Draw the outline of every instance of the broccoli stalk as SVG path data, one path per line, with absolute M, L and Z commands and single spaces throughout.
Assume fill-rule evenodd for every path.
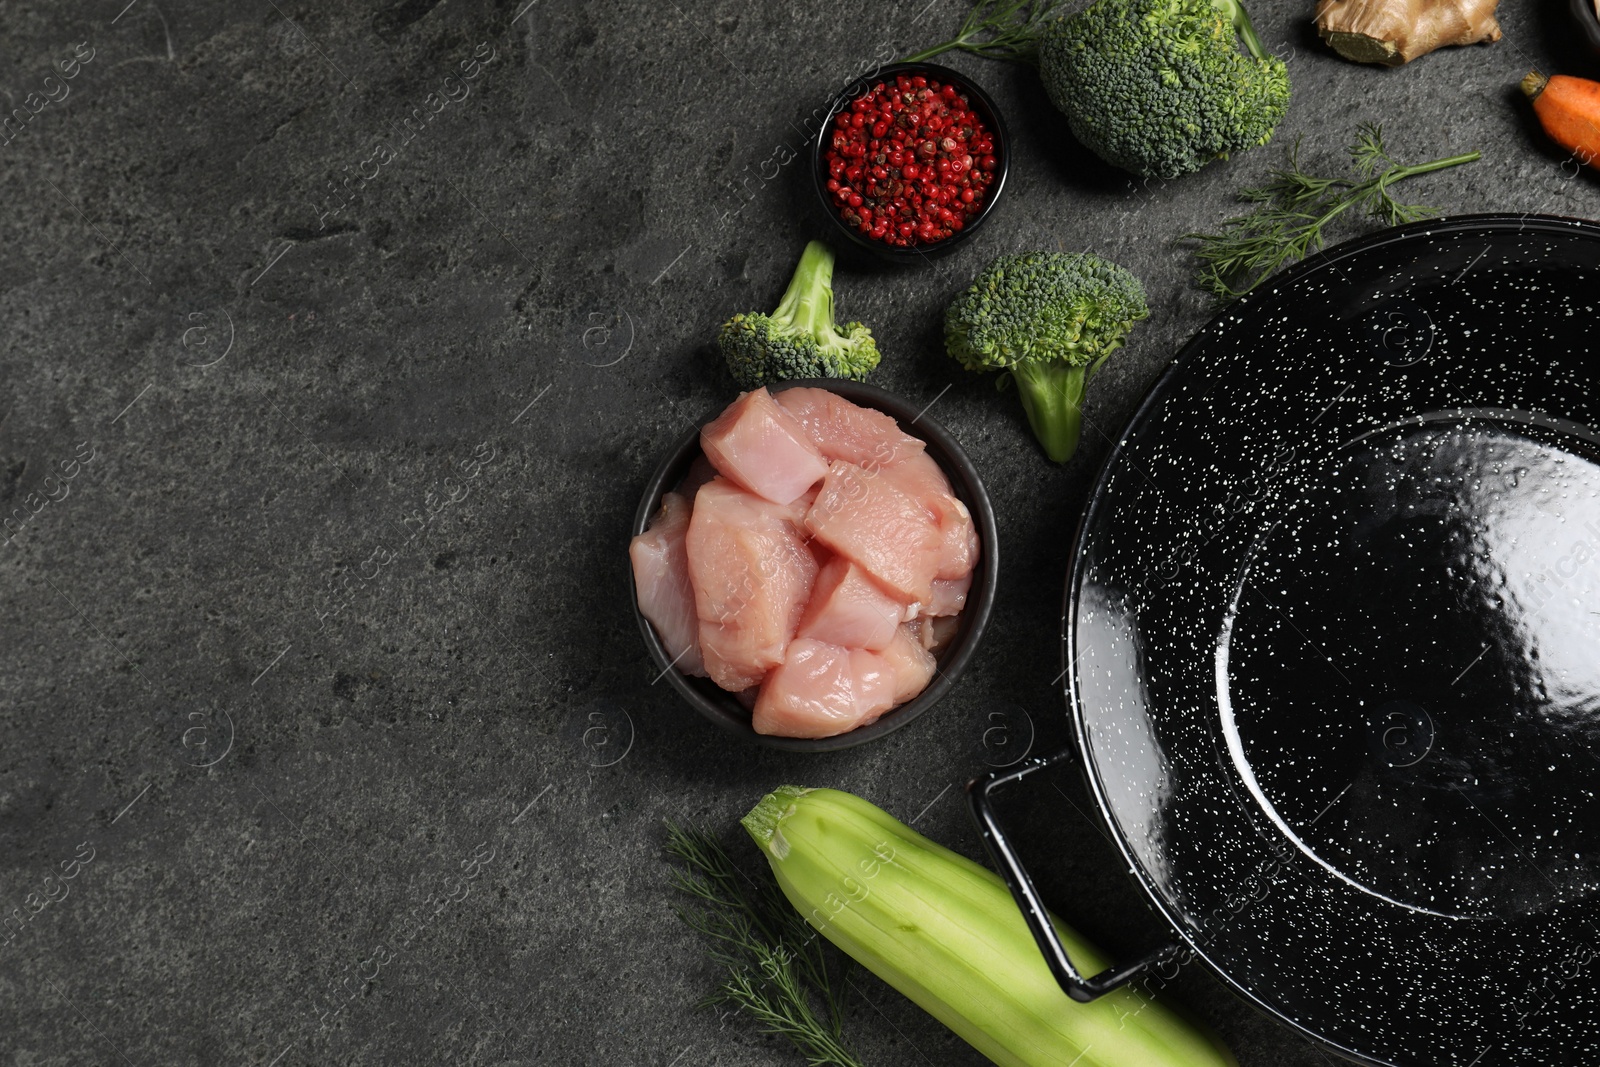
M 811 241 L 807 245 L 785 292 L 771 318 L 785 323 L 796 332 L 818 338 L 820 343 L 833 348 L 843 347 L 844 339 L 835 328 L 832 283 L 835 255 L 829 246 L 819 241 Z
M 1017 386 L 1020 399 L 1031 428 L 1050 459 L 1058 463 L 1065 463 L 1075 453 L 1081 433 L 1082 407 L 1088 381 L 1104 362 L 1104 357 L 1092 365 L 1072 364 L 1055 361 L 1037 361 L 1021 363 L 1010 368 L 1010 377 Z
M 948 353 L 972 371 L 1003 371 L 1015 383 L 1030 426 L 1050 460 L 1063 464 L 1074 454 L 1081 434 L 1082 406 L 1089 381 L 1123 343 L 1133 324 L 1149 315 L 1142 284 L 1132 274 L 1094 254 L 1040 253 L 1000 256 L 946 309 L 945 336 Z
M 1258 60 L 1266 60 L 1269 54 L 1258 35 L 1246 10 L 1238 0 L 1212 0 L 1213 7 L 1230 19 L 1235 33 L 1241 39 L 1252 56 Z
M 734 378 L 742 388 L 751 389 L 781 381 L 817 377 L 862 379 L 877 366 L 881 356 L 869 329 L 858 321 L 841 325 L 835 323 L 832 278 L 835 256 L 829 245 L 814 240 L 807 245 L 778 307 L 771 315 L 759 313 L 736 314 L 722 326 L 716 342 Z

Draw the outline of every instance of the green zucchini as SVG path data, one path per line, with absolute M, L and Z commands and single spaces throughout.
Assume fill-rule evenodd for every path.
M 1216 1038 L 1173 1010 L 1164 998 L 1153 999 L 1128 986 L 1086 1005 L 1072 1001 L 1056 983 L 1007 888 L 995 874 L 927 839 L 863 799 L 842 791 L 784 786 L 765 796 L 741 822 L 768 858 L 783 892 L 813 927 L 849 955 L 912 1000 L 997 1064 L 1023 1067 L 1238 1067 L 1235 1059 Z M 1058 919 L 1051 918 L 1078 968 L 1093 974 L 1108 965 L 1106 957 Z

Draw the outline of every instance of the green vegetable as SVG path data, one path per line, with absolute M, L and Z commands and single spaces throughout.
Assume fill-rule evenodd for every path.
M 1196 253 L 1200 265 L 1195 284 L 1225 300 L 1245 295 L 1282 266 L 1324 246 L 1324 227 L 1350 208 L 1364 208 L 1369 216 L 1391 226 L 1435 216 L 1437 212 L 1427 206 L 1402 204 L 1389 193 L 1389 186 L 1408 178 L 1478 160 L 1482 156 L 1476 151 L 1417 165 L 1401 165 L 1386 150 L 1379 124 L 1362 124 L 1356 142 L 1349 147 L 1355 170 L 1355 177 L 1321 178 L 1302 171 L 1298 156 L 1298 141 L 1290 153 L 1290 169 L 1273 171 L 1268 186 L 1241 190 L 1237 199 L 1257 205 L 1250 213 L 1225 220 L 1219 233 L 1184 235 L 1200 243 Z
M 736 314 L 722 326 L 716 342 L 735 380 L 742 388 L 751 389 L 781 381 L 815 377 L 864 379 L 880 362 L 880 353 L 869 329 L 857 321 L 838 326 L 834 318 L 832 275 L 835 259 L 833 251 L 823 242 L 813 241 L 807 245 L 777 309 L 770 315 L 755 313 Z
M 845 792 L 784 786 L 765 797 L 742 822 L 765 853 L 787 898 L 823 935 L 945 1024 L 994 1062 L 1011 1067 L 1219 1067 L 1237 1063 L 1216 1040 L 1176 1014 L 1165 1002 L 1149 1000 L 1128 986 L 1089 1004 L 1074 1003 L 1057 985 L 1007 889 L 993 873 L 923 837 L 870 803 Z M 1106 965 L 1105 957 L 1059 920 L 1053 920 L 1075 963 L 1094 971 Z
M 670 883 L 694 903 L 673 906 L 679 918 L 709 942 L 711 958 L 727 973 L 714 992 L 701 1002 L 702 1006 L 728 1005 L 755 1020 L 764 1031 L 785 1035 L 814 1067 L 863 1067 L 842 1043 L 843 993 L 852 961 L 833 952 L 786 902 L 769 871 L 759 871 L 752 875 L 739 871 L 720 843 L 704 830 L 668 824 L 667 853 L 679 862 Z
M 975 0 L 955 38 L 900 60 L 907 63 L 925 61 L 950 50 L 961 50 L 984 58 L 1034 64 L 1038 62 L 1038 40 L 1040 32 L 1064 1 L 1036 2 L 1032 0 Z
M 1038 252 L 998 257 L 946 310 L 945 337 L 948 353 L 972 371 L 1005 371 L 1016 384 L 1031 427 L 1050 459 L 1066 463 L 1077 447 L 1081 428 L 1081 408 L 1088 381 L 1122 343 L 1133 324 L 1149 315 L 1142 283 L 1128 271 L 1093 254 Z
M 1065 114 L 1075 137 L 1106 161 L 1140 176 L 1171 179 L 1196 170 L 1213 160 L 1266 143 L 1286 112 L 1291 90 L 1285 63 L 1266 52 L 1244 9 L 1234 0 L 1099 0 L 1081 12 L 1061 18 L 1046 30 L 1040 43 L 1040 72 L 1050 100 Z M 1250 54 L 1239 52 L 1240 38 Z

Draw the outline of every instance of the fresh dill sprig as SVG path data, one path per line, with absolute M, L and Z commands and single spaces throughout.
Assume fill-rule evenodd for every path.
M 826 943 L 789 904 L 765 864 L 753 876 L 739 870 L 720 842 L 705 830 L 667 822 L 667 853 L 680 864 L 672 870 L 669 884 L 689 898 L 689 903 L 673 905 L 675 914 L 708 942 L 709 956 L 727 971 L 717 988 L 701 1001 L 701 1006 L 730 1005 L 752 1018 L 765 1030 L 788 1038 L 813 1067 L 863 1067 L 843 1043 L 844 992 L 851 960 L 828 950 Z
M 1046 24 L 1063 5 L 1064 0 L 1041 2 L 1037 0 L 975 0 L 956 36 L 945 42 L 900 60 L 905 63 L 922 62 L 949 50 L 960 50 L 985 58 L 1037 65 L 1039 36 Z
M 1195 283 L 1225 301 L 1247 294 L 1283 266 L 1322 248 L 1326 226 L 1350 208 L 1365 208 L 1367 215 L 1389 226 L 1437 216 L 1438 212 L 1424 205 L 1399 203 L 1392 195 L 1389 187 L 1407 178 L 1472 162 L 1482 158 L 1477 151 L 1415 165 L 1400 164 L 1386 150 L 1380 125 L 1366 122 L 1348 149 L 1356 175 L 1330 178 L 1313 176 L 1300 168 L 1298 140 L 1290 151 L 1289 168 L 1272 171 L 1269 185 L 1239 191 L 1238 200 L 1257 206 L 1247 214 L 1226 220 L 1217 234 L 1189 233 L 1183 237 L 1199 242 L 1195 254 L 1200 264 Z

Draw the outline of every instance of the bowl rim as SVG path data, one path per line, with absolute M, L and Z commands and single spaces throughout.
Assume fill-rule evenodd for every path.
M 827 738 L 791 738 L 757 734 L 734 694 L 716 690 L 722 696 L 714 699 L 702 689 L 714 685 L 707 680 L 691 680 L 675 669 L 658 635 L 638 606 L 638 590 L 629 566 L 630 602 L 657 674 L 651 685 L 664 678 L 692 707 L 721 728 L 769 748 L 802 752 L 836 751 L 873 741 L 910 723 L 942 699 L 968 666 L 992 614 L 998 576 L 997 530 L 992 504 L 978 471 L 954 437 L 939 423 L 894 394 L 868 384 L 844 379 L 798 379 L 768 386 L 772 393 L 800 387 L 823 388 L 853 402 L 879 410 L 894 418 L 903 431 L 926 442 L 929 453 L 951 481 L 954 494 L 967 506 L 980 535 L 981 553 L 968 603 L 958 617 L 964 620 L 945 657 L 938 661 L 934 678 L 916 698 L 890 710 L 873 723 Z M 643 532 L 659 509 L 661 496 L 679 481 L 699 451 L 700 427 L 727 408 L 725 404 L 677 439 L 648 482 L 630 527 L 630 538 Z
M 971 237 L 990 217 L 1000 201 L 1007 182 L 1011 158 L 1009 133 L 1002 113 L 988 93 L 967 75 L 954 69 L 930 62 L 901 63 L 888 64 L 853 79 L 831 98 L 828 110 L 819 130 L 810 143 L 810 167 L 813 190 L 832 227 L 854 246 L 864 249 L 889 262 L 914 263 L 945 254 Z M 997 161 L 996 178 L 985 205 L 976 217 L 951 236 L 930 244 L 899 248 L 868 238 L 844 223 L 831 201 L 826 187 L 827 175 L 823 160 L 824 148 L 836 116 L 844 107 L 884 79 L 903 73 L 930 75 L 958 86 L 989 126 L 994 140 Z

